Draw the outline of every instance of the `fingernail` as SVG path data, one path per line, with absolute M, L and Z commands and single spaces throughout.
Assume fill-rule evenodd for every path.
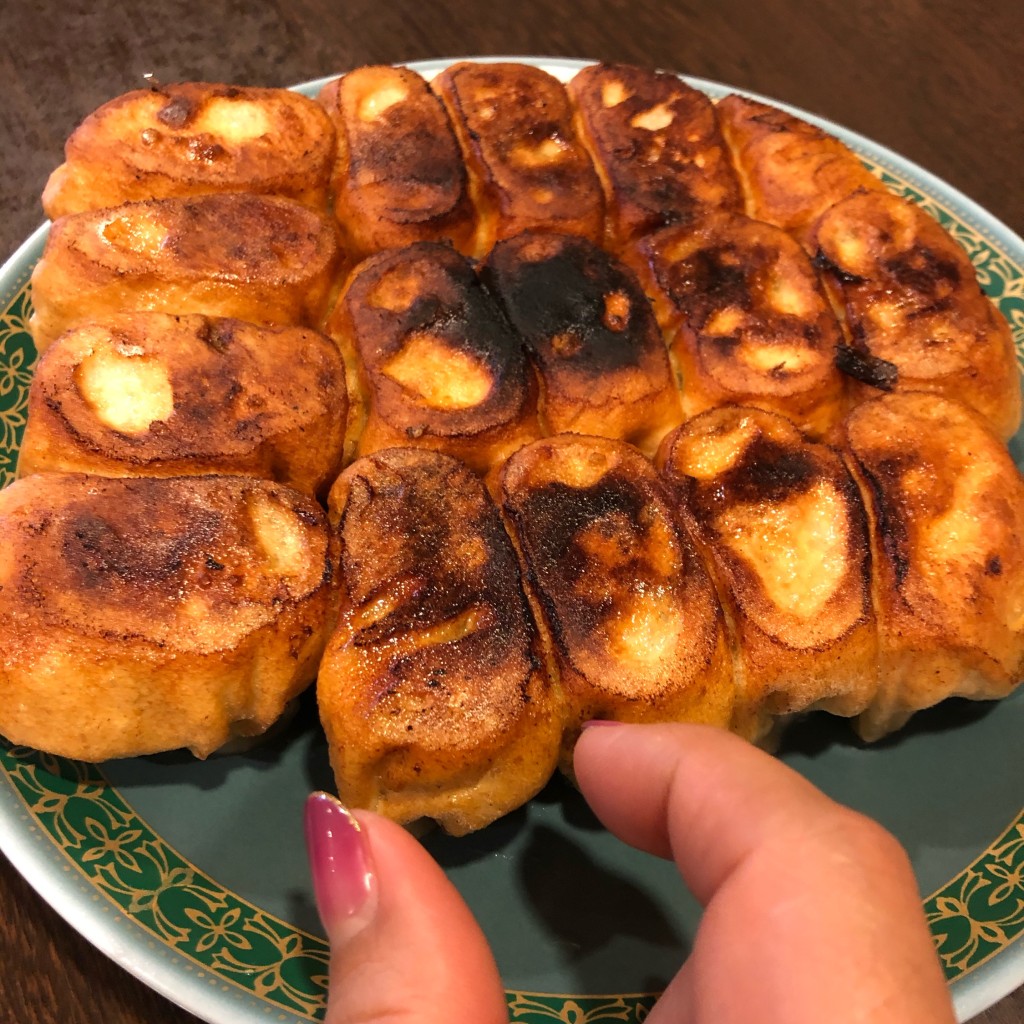
M 358 821 L 340 801 L 325 792 L 317 792 L 308 796 L 305 807 L 305 834 L 316 900 L 321 921 L 332 944 L 344 943 L 364 928 L 373 917 L 377 900 L 376 879 L 366 834 Z
M 592 727 L 617 726 L 625 723 L 616 720 L 606 719 L 592 719 L 583 722 L 581 728 L 585 730 Z

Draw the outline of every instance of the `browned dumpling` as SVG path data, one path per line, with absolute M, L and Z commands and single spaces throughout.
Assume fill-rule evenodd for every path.
M 820 215 L 833 204 L 859 189 L 885 191 L 882 182 L 868 171 L 855 153 L 833 135 L 776 107 L 736 94 L 723 98 L 717 105 L 717 114 L 743 186 L 747 215 L 785 229 L 813 253 L 810 231 Z
M 202 758 L 233 737 L 259 735 L 277 719 L 288 702 L 313 680 L 334 612 L 334 551 L 325 514 L 314 501 L 280 485 L 238 476 L 118 479 L 59 473 L 26 477 L 0 492 L 0 532 L 5 540 L 0 562 L 0 733 L 11 741 L 77 759 L 96 761 L 188 747 Z
M 61 333 L 87 320 L 115 312 L 156 311 L 228 316 L 260 323 L 316 326 L 322 319 L 340 254 L 332 222 L 324 215 L 290 200 L 240 193 L 146 201 L 61 217 L 52 226 L 42 256 L 32 274 L 33 317 L 30 326 L 38 350 L 44 351 Z
M 334 132 L 328 119 L 316 103 L 295 91 L 197 82 L 186 82 L 132 91 L 103 104 L 83 121 L 66 142 L 65 161 L 52 174 L 43 193 L 43 208 L 50 219 L 147 199 L 241 191 L 280 196 L 323 209 L 326 205 L 329 173 L 334 149 Z
M 337 130 L 337 155 L 332 175 L 334 210 L 351 253 L 359 258 L 383 249 L 424 241 L 448 241 L 463 252 L 469 249 L 474 233 L 474 210 L 469 198 L 466 170 L 446 110 L 421 76 L 404 67 L 370 66 L 356 69 L 326 85 L 319 97 Z
M 538 621 L 542 623 L 566 698 L 568 726 L 563 766 L 571 765 L 571 749 L 582 722 L 596 717 L 630 721 L 694 721 L 746 730 L 746 723 L 736 705 L 732 671 L 719 604 L 706 571 L 680 525 L 654 468 L 632 445 L 603 438 L 563 435 L 539 441 L 520 450 L 507 462 L 500 475 L 502 510 L 524 564 Z
M 512 548 L 498 513 L 478 478 L 463 463 L 430 450 L 391 448 L 355 461 L 340 477 L 329 500 L 341 541 L 341 616 L 319 671 L 318 700 L 340 796 L 350 805 L 375 810 L 403 823 L 428 816 L 457 836 L 481 827 L 527 801 L 544 785 L 554 768 L 562 732 L 562 701 L 545 673 Z
M 847 716 L 860 713 L 874 696 L 878 685 L 876 632 L 872 604 L 867 522 L 858 489 L 835 449 L 808 440 L 787 418 L 761 410 L 731 406 L 705 412 L 667 437 L 658 458 L 664 473 L 677 492 L 683 513 L 708 561 L 727 615 L 737 666 L 738 699 L 767 731 L 772 717 L 819 707 Z
M 791 236 L 779 228 L 736 214 L 717 214 L 692 225 L 667 228 L 633 244 L 627 256 L 652 298 L 682 385 L 682 405 L 685 418 L 724 404 L 747 404 L 784 414 L 805 430 L 820 437 L 832 428 L 844 411 L 844 381 L 834 362 L 843 336 L 808 255 Z
M 847 372 L 855 401 L 886 391 L 928 391 L 961 401 L 978 411 L 1003 441 L 1015 434 L 1021 420 L 1021 382 L 1009 324 L 983 293 L 969 256 L 935 219 L 915 204 L 887 193 L 860 192 L 838 203 L 822 217 L 813 234 L 819 262 L 843 312 L 848 344 L 841 349 L 839 365 Z
M 391 446 L 409 445 L 437 449 L 463 459 L 482 474 L 541 432 L 536 412 L 536 386 L 521 343 L 492 297 L 483 289 L 470 262 L 447 245 L 422 243 L 372 256 L 354 269 L 328 323 L 327 331 L 343 347 L 361 393 L 366 418 L 357 443 L 360 456 Z
M 528 229 L 550 230 L 580 235 L 600 242 L 604 228 L 602 188 L 589 156 L 574 129 L 572 109 L 563 84 L 540 68 L 524 64 L 459 62 L 451 66 L 433 80 L 432 87 L 447 107 L 468 170 L 470 192 L 477 214 L 476 236 L 470 252 L 479 258 L 487 254 L 495 242 Z
M 528 232 L 497 244 L 482 274 L 532 355 L 540 372 L 542 424 L 546 433 L 574 432 L 628 440 L 652 456 L 663 435 L 681 421 L 679 396 L 664 343 L 649 302 L 629 268 L 587 240 L 575 236 Z
M 720 130 L 711 100 L 673 74 L 617 64 L 597 64 L 580 70 L 566 86 L 574 106 L 578 131 L 591 154 L 602 183 L 606 207 L 605 244 L 615 252 L 634 239 L 668 225 L 697 223 L 707 214 L 722 210 L 742 211 L 744 198 Z
M 305 328 L 260 326 L 224 318 L 156 313 L 122 313 L 71 329 L 51 346 L 37 364 L 30 389 L 28 422 L 17 462 L 20 476 L 49 471 L 97 473 L 108 476 L 171 476 L 217 473 L 238 473 L 273 479 L 311 495 L 326 491 L 341 469 L 347 412 L 347 397 L 343 359 L 331 339 Z
M 902 726 L 912 713 L 952 696 L 987 699 L 1003 697 L 1024 679 L 1024 481 L 1008 452 L 976 413 L 960 403 L 931 394 L 910 392 L 886 395 L 856 407 L 842 428 L 842 442 L 851 467 L 860 482 L 870 516 L 875 603 L 880 633 L 880 690 L 860 722 L 860 731 L 870 740 Z

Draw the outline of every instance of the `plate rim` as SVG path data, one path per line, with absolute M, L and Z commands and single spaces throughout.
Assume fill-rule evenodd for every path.
M 142 925 L 110 904 L 98 915 L 90 911 L 96 889 L 80 872 L 76 880 L 83 889 L 83 897 L 69 901 L 66 875 L 78 865 L 34 823 L 24 828 L 13 827 L 0 830 L 0 850 L 28 883 L 60 917 L 89 942 L 146 985 L 181 1008 L 214 1024 L 246 1024 L 252 1020 L 253 1007 L 267 1008 L 267 1002 L 245 990 L 238 990 L 241 998 L 229 999 L 200 979 L 178 970 L 176 961 L 184 956 L 167 946 L 145 941 L 151 935 Z M 870 138 L 805 109 L 750 90 L 668 69 L 692 86 L 716 98 L 736 92 L 787 111 L 836 135 L 863 156 L 906 178 L 932 201 L 950 206 L 953 213 L 998 250 L 1024 275 L 1024 238 L 968 196 L 923 167 Z M 1019 935 L 1005 947 L 949 985 L 958 1019 L 967 1020 L 997 1002 L 1024 983 L 1024 943 Z M 578 58 L 511 55 L 473 55 L 395 63 L 428 77 L 461 60 L 483 63 L 516 62 L 539 66 L 564 80 L 596 60 Z M 49 230 L 49 221 L 42 222 L 0 267 L 0 284 L 25 275 L 38 256 Z M 17 818 L 29 819 L 28 811 L 18 815 L 20 797 L 6 768 L 0 771 L 8 784 L 2 790 L 11 800 L 0 799 L 0 821 L 17 825 Z M 311 96 L 346 71 L 342 70 L 288 87 Z M 307 1021 L 306 1017 L 290 1015 L 284 1007 L 273 1006 L 279 1020 Z M 0 294 L 5 310 L 24 285 L 19 285 Z M 36 847 L 42 841 L 50 856 L 39 856 Z

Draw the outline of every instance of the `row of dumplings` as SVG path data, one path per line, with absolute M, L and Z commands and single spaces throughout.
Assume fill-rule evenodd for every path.
M 736 95 L 714 103 L 673 75 L 614 65 L 587 66 L 566 85 L 531 65 L 462 63 L 428 83 L 410 69 L 373 67 L 354 70 L 326 86 L 317 102 L 292 92 L 190 83 L 128 94 L 98 109 L 75 131 L 43 197 L 54 226 L 33 280 L 33 334 L 40 352 L 81 320 L 128 309 L 220 315 L 261 323 L 325 328 L 344 344 L 353 344 L 338 298 L 354 264 L 375 253 L 423 242 L 448 244 L 472 260 L 486 260 L 499 244 L 528 231 L 570 235 L 597 245 L 632 268 L 653 303 L 682 392 L 679 419 L 727 402 L 751 403 L 783 412 L 822 437 L 848 406 L 881 390 L 927 390 L 961 400 L 979 411 L 1005 441 L 1021 422 L 1019 375 L 1008 325 L 983 294 L 968 255 L 921 207 L 890 194 L 838 139 L 782 111 Z M 549 254 L 542 254 L 531 284 L 547 284 L 546 302 L 556 293 Z M 606 322 L 622 331 L 626 317 L 606 309 Z M 349 354 L 349 367 L 359 369 L 366 352 Z M 554 355 L 561 361 L 577 347 L 563 344 Z
M 465 462 L 429 448 L 389 447 L 352 461 L 329 490 L 328 510 L 289 487 L 247 476 L 129 477 L 47 472 L 24 477 L 0 493 L 0 526 L 7 541 L 0 569 L 0 732 L 12 741 L 91 761 L 187 746 L 202 757 L 235 736 L 260 735 L 313 679 L 340 795 L 403 822 L 430 816 L 455 835 L 478 829 L 527 801 L 570 756 L 582 721 L 701 721 L 765 742 L 790 715 L 818 708 L 856 719 L 868 740 L 900 727 L 914 712 L 953 695 L 992 700 L 1012 692 L 1024 672 L 1024 484 L 1005 448 L 974 413 L 954 401 L 918 392 L 865 401 L 852 412 L 831 445 L 812 440 L 781 414 L 732 405 L 706 411 L 667 435 L 654 464 L 628 442 L 573 433 L 541 438 L 516 450 L 486 484 Z

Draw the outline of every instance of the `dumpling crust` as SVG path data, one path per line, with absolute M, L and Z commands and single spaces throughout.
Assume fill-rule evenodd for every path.
M 709 98 L 673 74 L 618 64 L 596 64 L 579 71 L 568 84 L 579 133 L 589 149 L 602 182 L 606 200 L 605 244 L 615 252 L 636 238 L 669 225 L 699 223 L 705 216 L 720 211 L 743 212 L 741 187 L 719 127 L 715 108 Z
M 227 316 L 259 323 L 318 326 L 324 314 L 340 253 L 333 224 L 325 215 L 289 200 L 241 192 L 188 198 L 155 199 L 62 217 L 51 226 L 43 254 L 32 273 L 33 316 L 29 324 L 37 349 L 42 353 L 63 331 L 93 318 L 117 312 L 155 311 Z
M 861 712 L 877 689 L 876 631 L 871 601 L 871 565 L 866 518 L 859 491 L 835 448 L 811 441 L 783 416 L 756 409 L 729 405 L 698 416 L 664 439 L 658 460 L 707 559 L 730 624 L 741 699 L 752 716 L 788 714 L 819 706 L 846 716 Z
M 312 682 L 334 613 L 334 549 L 325 514 L 314 501 L 278 484 L 236 476 L 112 479 L 76 474 L 43 474 L 22 479 L 0 492 L 0 529 L 6 541 L 0 554 L 0 732 L 9 739 L 72 758 L 95 761 L 187 747 L 204 757 L 235 735 L 259 735 L 277 719 L 288 702 Z
M 514 554 L 498 513 L 478 478 L 461 462 L 431 450 L 391 448 L 357 460 L 340 476 L 329 501 L 341 542 L 341 616 L 322 662 L 317 696 L 341 799 L 404 822 L 430 816 L 455 835 L 478 829 L 528 800 L 543 786 L 553 771 L 562 734 L 562 704 L 545 672 Z
M 326 489 L 341 469 L 347 409 L 346 379 L 342 357 L 330 339 L 306 328 L 261 326 L 225 318 L 157 313 L 122 313 L 71 329 L 52 345 L 38 362 L 29 392 L 29 415 L 17 466 L 21 477 L 37 472 L 88 472 L 111 476 L 166 476 L 238 473 L 276 480 L 312 496 Z
M 623 264 L 587 240 L 576 236 L 528 232 L 497 244 L 483 271 L 484 282 L 498 297 L 510 321 L 522 337 L 537 366 L 541 382 L 540 408 L 545 432 L 592 434 L 631 441 L 651 455 L 666 432 L 681 421 L 679 397 L 663 339 L 648 300 L 632 272 Z
M 66 161 L 53 172 L 43 193 L 43 208 L 50 218 L 150 199 L 240 191 L 285 197 L 322 210 L 326 205 L 328 180 L 334 149 L 334 131 L 324 111 L 313 101 L 295 91 L 201 82 L 185 82 L 129 92 L 102 105 L 85 119 L 65 143 Z
M 959 403 L 929 393 L 889 394 L 856 407 L 843 425 L 842 446 L 865 496 L 871 520 L 875 604 L 880 632 L 880 691 L 858 727 L 868 739 L 902 726 L 912 713 L 954 695 L 987 700 L 1004 696 L 1024 679 L 1024 481 L 1005 448 L 976 413 Z
M 654 467 L 633 446 L 609 439 L 568 434 L 537 441 L 513 455 L 500 473 L 502 510 L 525 568 L 538 621 L 542 623 L 568 701 L 570 726 L 564 763 L 569 765 L 572 744 L 583 721 L 593 717 L 633 721 L 693 721 L 732 726 L 735 708 L 733 680 L 719 604 L 706 571 L 674 513 Z

